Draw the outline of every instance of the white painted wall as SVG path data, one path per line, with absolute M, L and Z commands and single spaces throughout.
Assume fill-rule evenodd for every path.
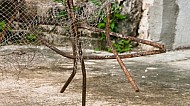
M 139 38 L 149 40 L 156 42 L 160 42 L 160 37 L 162 29 L 162 24 L 163 8 L 163 0 L 143 0 L 143 4 L 142 8 L 143 12 L 142 17 L 140 24 L 139 33 Z M 142 49 L 149 50 L 155 49 L 152 46 L 142 45 Z
M 190 47 L 190 0 L 143 0 L 143 8 L 142 8 L 144 12 L 141 20 L 139 32 L 140 38 L 162 43 L 168 48 L 166 49 L 174 49 L 186 47 Z M 147 50 L 154 49 L 149 46 L 143 45 L 142 47 Z
M 177 0 L 177 4 L 179 5 L 179 12 L 176 24 L 176 29 L 175 44 L 174 42 L 173 48 L 186 47 L 190 47 L 190 0 Z

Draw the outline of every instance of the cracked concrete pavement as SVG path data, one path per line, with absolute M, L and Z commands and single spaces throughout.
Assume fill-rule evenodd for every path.
M 141 90 L 137 94 L 132 88 L 130 84 L 121 69 L 116 60 L 86 60 L 87 78 L 87 106 L 190 106 L 190 50 L 180 50 L 178 51 L 170 51 L 166 53 L 149 56 L 139 57 L 135 58 L 123 59 L 127 67 Z M 32 61 L 26 66 L 22 66 L 18 71 L 11 67 L 11 65 L 6 65 L 7 70 L 2 68 L 5 62 L 3 61 L 14 57 L 0 56 L 1 64 L 1 70 L 2 76 L 0 76 L 0 106 L 57 106 L 61 105 L 68 106 L 81 106 L 81 93 L 82 77 L 80 67 L 76 76 L 69 86 L 63 94 L 59 93 L 61 88 L 72 71 L 72 61 L 56 54 L 52 51 L 47 49 L 40 49 L 40 52 L 35 52 L 36 55 Z M 1 49 L 1 54 L 10 50 L 5 48 Z M 105 52 L 96 52 L 96 51 L 92 53 L 99 54 L 110 54 Z M 25 55 L 25 57 L 29 57 L 29 55 Z M 17 60 L 21 60 L 20 58 Z

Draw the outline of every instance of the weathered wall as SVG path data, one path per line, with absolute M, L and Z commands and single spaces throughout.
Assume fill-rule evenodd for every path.
M 143 12 L 139 28 L 139 38 L 149 40 L 156 42 L 160 42 L 161 40 L 161 36 L 160 36 L 162 32 L 163 22 L 162 24 L 163 18 L 163 13 L 164 15 L 163 10 L 164 10 L 163 7 L 163 0 L 143 0 L 143 4 L 142 8 Z M 152 46 L 142 45 L 142 48 L 146 50 L 150 50 L 155 49 Z
M 174 41 L 173 48 L 177 48 L 190 47 L 190 10 L 189 12 L 190 8 L 190 1 L 188 0 L 178 0 L 176 1 L 179 6 L 179 12 L 176 24 L 176 33 L 175 33 L 176 35 Z
M 163 11 L 162 18 L 162 27 L 161 31 L 160 40 L 165 44 L 166 48 L 171 49 L 173 48 L 174 40 L 176 33 L 175 35 L 176 31 L 176 23 L 179 11 L 179 8 L 177 3 L 176 5 L 176 0 L 163 0 L 163 9 L 162 13 Z
M 186 47 L 190 46 L 190 42 L 187 41 L 190 40 L 190 36 L 188 35 L 190 32 L 190 28 L 188 27 L 190 24 L 190 13 L 186 10 L 189 10 L 190 8 L 190 1 L 186 0 L 143 0 L 143 17 L 142 17 L 139 29 L 139 37 L 144 39 L 148 39 L 153 41 L 163 43 L 166 47 L 168 49 L 175 49 L 181 47 Z M 153 49 L 148 46 L 143 46 L 144 49 Z
M 122 10 L 122 14 L 126 14 L 127 18 L 124 22 L 123 20 L 122 22 L 119 29 L 120 29 L 120 33 L 122 33 L 129 36 L 137 36 L 138 34 L 138 27 L 141 19 L 142 13 L 142 0 L 126 0 L 122 3 L 123 7 Z

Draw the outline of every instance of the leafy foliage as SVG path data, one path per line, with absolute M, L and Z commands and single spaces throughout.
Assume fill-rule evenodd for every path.
M 6 26 L 6 22 L 4 21 L 0 21 L 0 35 L 1 33 L 4 29 Z M 8 26 L 8 31 L 6 32 L 10 32 L 11 30 L 10 26 L 9 28 Z
M 118 32 L 119 21 L 120 23 L 121 21 L 126 19 L 126 15 L 121 14 L 121 9 L 122 7 L 115 3 L 113 5 L 112 3 L 112 8 L 110 9 L 114 12 L 111 13 L 110 24 L 110 30 L 113 32 Z M 106 18 L 108 17 L 103 17 L 105 18 L 101 21 L 103 22 L 98 23 L 97 27 L 101 29 L 105 29 L 106 25 Z
M 2 32 L 6 25 L 5 21 L 1 21 L 0 24 L 0 32 Z
M 112 8 L 110 9 L 114 12 L 111 13 L 110 22 L 110 30 L 113 32 L 119 32 L 119 22 L 120 22 L 126 19 L 127 18 L 126 15 L 121 14 L 121 11 L 122 7 L 115 3 L 113 5 L 112 3 Z M 132 48 L 131 43 L 130 45 L 130 41 L 122 40 L 118 41 L 120 42 L 113 43 L 113 45 L 117 52 L 121 53 L 130 51 Z M 99 23 L 98 23 L 97 27 L 101 29 L 105 29 L 106 27 L 106 18 L 108 17 L 104 17 L 104 19 Z M 100 40 L 105 41 L 106 39 L 106 37 L 104 33 L 101 33 L 101 37 Z M 110 48 L 106 48 L 107 51 L 111 52 L 112 50 Z M 116 40 L 118 39 L 113 39 Z
M 37 37 L 36 35 L 32 34 L 28 34 L 27 36 L 26 34 L 26 39 L 30 42 L 32 42 L 36 41 Z
M 53 0 L 54 2 L 63 3 L 64 3 L 65 0 Z
M 57 14 L 56 15 L 57 18 L 59 19 L 67 17 L 67 13 L 66 10 L 63 10 L 61 11 Z
M 110 22 L 110 31 L 119 33 L 119 26 L 120 22 L 121 22 L 127 18 L 127 16 L 122 14 L 121 15 L 122 6 L 121 6 L 117 3 L 112 3 L 111 10 L 112 11 L 110 15 L 111 15 Z M 113 43 L 113 45 L 117 52 L 121 53 L 126 52 L 130 50 L 131 50 L 132 46 L 131 47 L 130 41 L 122 40 L 120 40 L 120 38 L 118 42 L 118 38 L 111 38 L 117 43 Z M 106 18 L 105 14 L 101 14 L 101 12 L 103 12 L 102 10 L 100 13 L 100 16 L 98 16 L 98 17 L 103 20 L 99 23 L 98 23 L 96 27 L 97 27 L 101 29 L 105 29 L 106 27 L 106 22 L 107 16 Z M 63 10 L 57 14 L 57 18 L 59 19 L 62 18 L 66 18 L 67 16 L 67 14 L 66 10 Z M 101 6 L 101 4 L 102 4 L 100 0 L 90 0 L 89 2 L 93 3 L 96 6 Z M 81 7 L 79 7 L 75 6 L 74 9 L 75 13 L 79 15 L 80 15 L 81 11 Z M 106 35 L 103 33 L 101 33 L 101 35 L 100 40 L 104 42 L 106 39 Z M 65 0 L 54 0 L 54 2 L 56 2 L 64 4 L 65 2 Z M 111 49 L 106 47 L 100 47 L 107 51 L 111 52 Z M 100 50 L 98 47 L 97 50 Z M 30 36 L 29 38 L 31 39 Z
M 117 43 L 113 43 L 113 45 L 116 51 L 120 53 L 127 52 L 131 50 L 132 46 L 130 45 L 130 41 L 125 40 L 121 40 Z M 108 51 L 111 52 L 113 51 L 109 48 Z
M 91 2 L 97 6 L 100 6 L 101 4 L 99 0 L 90 0 Z

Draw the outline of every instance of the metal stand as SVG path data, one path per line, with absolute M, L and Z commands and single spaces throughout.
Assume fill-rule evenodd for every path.
M 106 59 L 116 59 L 123 70 L 126 76 L 130 82 L 133 88 L 136 92 L 139 92 L 139 89 L 137 85 L 133 79 L 131 75 L 128 71 L 126 67 L 121 59 L 124 58 L 130 58 L 143 56 L 156 54 L 165 53 L 166 51 L 164 45 L 157 43 L 141 39 L 129 36 L 126 36 L 118 33 L 110 32 L 109 28 L 110 22 L 110 12 L 111 4 L 112 3 L 108 2 L 107 9 L 107 13 L 106 30 L 99 29 L 94 27 L 86 26 L 78 26 L 76 25 L 77 21 L 77 19 L 75 19 L 75 14 L 73 8 L 73 1 L 71 0 L 66 0 L 66 8 L 68 17 L 71 22 L 70 32 L 71 32 L 73 38 L 72 43 L 73 55 L 68 54 L 62 51 L 48 43 L 41 35 L 43 35 L 42 33 L 38 33 L 39 36 L 38 36 L 42 43 L 57 53 L 61 55 L 70 59 L 73 59 L 73 71 L 72 73 L 64 85 L 60 92 L 63 93 L 66 89 L 74 77 L 76 73 L 77 69 L 77 61 L 79 60 L 81 64 L 82 70 L 83 79 L 82 88 L 82 106 L 85 106 L 86 100 L 86 72 L 84 60 L 91 59 L 95 60 Z M 82 50 L 81 43 L 79 40 L 78 30 L 79 28 L 86 29 L 95 32 L 105 33 L 106 35 L 107 41 L 109 45 L 110 49 L 111 48 L 114 55 L 108 56 L 97 56 L 93 55 L 89 56 L 84 56 Z M 144 52 L 140 52 L 122 55 L 118 55 L 118 53 L 117 53 L 112 45 L 111 38 L 110 40 L 110 35 L 116 37 L 126 40 L 134 41 L 140 43 L 148 45 L 153 46 L 159 49 L 159 50 L 148 51 Z

